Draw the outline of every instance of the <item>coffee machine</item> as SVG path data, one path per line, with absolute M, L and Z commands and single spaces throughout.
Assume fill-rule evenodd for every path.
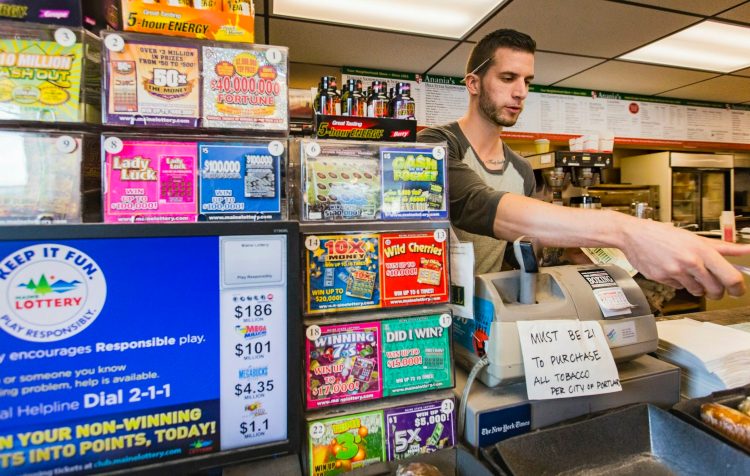
M 545 184 L 552 191 L 552 203 L 570 205 L 570 197 L 587 195 L 588 187 L 602 183 L 601 177 L 603 168 L 613 168 L 613 154 L 601 152 L 586 152 L 556 151 L 543 155 L 552 155 L 551 160 L 542 161 L 541 174 Z M 532 163 L 536 162 L 531 155 Z

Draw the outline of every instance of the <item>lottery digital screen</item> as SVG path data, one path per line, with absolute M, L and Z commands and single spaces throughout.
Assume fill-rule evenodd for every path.
M 288 296 L 287 289 L 295 289 L 299 274 L 298 253 L 298 225 L 286 222 L 247 224 L 128 225 L 85 225 L 7 228 L 0 239 L 0 475 L 89 474 L 120 470 L 189 469 L 195 471 L 273 454 L 295 452 L 299 436 L 289 433 L 287 422 L 299 418 L 301 403 L 288 384 L 299 380 L 298 350 L 287 342 L 296 342 L 296 326 L 287 325 L 287 315 L 298 315 L 298 304 Z

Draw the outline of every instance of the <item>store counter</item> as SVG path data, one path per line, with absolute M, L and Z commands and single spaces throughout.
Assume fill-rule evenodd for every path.
M 720 309 L 693 313 L 681 314 L 658 318 L 658 320 L 667 320 L 689 318 L 698 321 L 707 322 L 711 322 L 722 325 L 732 325 L 746 323 L 750 323 L 750 305 L 746 304 L 742 306 L 729 309 Z M 742 299 L 750 298 L 750 283 L 748 283 L 748 292 Z

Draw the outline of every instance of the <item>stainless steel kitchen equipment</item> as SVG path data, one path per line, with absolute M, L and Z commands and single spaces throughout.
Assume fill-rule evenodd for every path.
M 659 216 L 660 221 L 676 223 L 680 225 L 697 224 L 700 230 L 713 230 L 719 228 L 719 218 L 722 211 L 732 209 L 734 159 L 731 154 L 711 154 L 672 152 L 667 151 L 620 158 L 621 178 L 623 182 L 638 185 L 659 185 L 659 201 L 661 205 Z
M 599 197 L 601 200 L 602 209 L 607 209 L 621 212 L 627 214 L 634 214 L 635 211 L 632 205 L 635 203 L 646 203 L 654 210 L 652 218 L 658 218 L 660 205 L 659 200 L 659 186 L 655 185 L 608 184 L 600 184 L 595 186 L 589 187 L 588 191 L 589 195 Z

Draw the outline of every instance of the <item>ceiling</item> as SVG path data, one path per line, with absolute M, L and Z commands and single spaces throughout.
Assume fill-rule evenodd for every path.
M 336 73 L 341 66 L 355 66 L 398 71 L 462 77 L 466 60 L 473 45 L 486 34 L 498 28 L 512 28 L 529 34 L 537 41 L 535 84 L 720 102 L 750 104 L 750 68 L 725 74 L 615 60 L 621 55 L 707 19 L 717 20 L 750 27 L 750 0 L 506 0 L 462 38 L 457 40 L 287 18 L 272 15 L 273 0 L 256 0 L 256 39 L 260 43 L 289 46 L 291 87 L 314 87 L 321 75 Z

